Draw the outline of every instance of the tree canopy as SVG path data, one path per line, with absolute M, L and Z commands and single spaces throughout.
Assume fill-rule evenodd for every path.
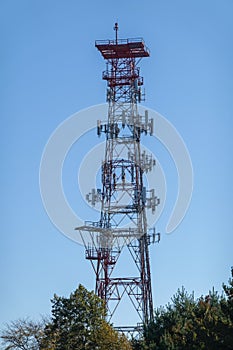
M 106 309 L 103 301 L 92 292 L 87 291 L 81 284 L 68 298 L 55 295 L 51 301 L 52 302 L 51 319 L 43 322 L 34 322 L 28 319 L 15 321 L 10 323 L 6 327 L 1 333 L 1 337 L 5 346 L 5 350 L 82 350 L 132 350 L 131 345 L 124 335 L 119 334 L 105 319 Z
M 198 298 L 196 301 L 193 294 L 188 294 L 184 288 L 180 289 L 172 299 L 172 302 L 160 308 L 155 311 L 155 320 L 145 328 L 144 339 L 134 344 L 134 349 L 158 350 L 199 350 L 203 349 L 208 350 L 222 350 L 233 349 L 233 278 L 230 278 L 228 286 L 223 283 L 223 291 L 226 293 L 220 296 L 216 291 L 212 290 L 207 296 Z
M 195 300 L 194 293 L 190 294 L 182 287 L 165 307 L 161 307 L 155 310 L 155 320 L 144 328 L 144 334 L 142 339 L 129 342 L 124 335 L 120 335 L 105 319 L 106 313 L 106 308 L 103 301 L 92 292 L 87 291 L 81 284 L 68 298 L 54 295 L 52 301 L 51 319 L 40 322 L 36 322 L 29 319 L 22 319 L 9 323 L 1 333 L 1 337 L 6 350 L 115 350 L 203 350 L 233 350 L 233 268 L 229 284 L 223 284 L 223 292 L 220 296 L 214 289 L 208 294 Z
M 117 333 L 109 323 L 105 322 L 106 309 L 103 301 L 92 292 L 87 291 L 82 285 L 79 285 L 78 289 L 71 294 L 69 298 L 61 297 L 54 295 L 52 302 L 52 318 L 50 323 L 46 325 L 43 339 L 41 343 L 40 350 L 92 350 L 99 349 L 104 350 L 106 349 L 119 350 L 123 349 L 130 350 L 131 348 L 130 344 L 124 336 Z
M 20 319 L 12 322 L 7 324 L 5 329 L 1 333 L 1 337 L 5 346 L 5 350 L 15 349 L 16 350 L 39 350 L 40 343 L 43 337 L 44 333 L 44 322 L 36 322 L 29 319 Z

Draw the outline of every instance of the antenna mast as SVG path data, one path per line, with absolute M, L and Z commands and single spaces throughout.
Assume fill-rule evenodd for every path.
M 143 84 L 143 79 L 140 75 L 138 64 L 142 57 L 149 57 L 149 51 L 142 38 L 130 39 L 118 39 L 118 23 L 115 23 L 114 29 L 116 33 L 115 40 L 99 40 L 94 43 L 106 61 L 106 69 L 103 73 L 103 78 L 107 83 L 107 90 L 106 97 L 108 104 L 108 115 L 106 121 L 97 120 L 97 133 L 99 137 L 103 132 L 106 136 L 105 154 L 102 166 L 102 189 L 94 189 L 87 195 L 87 199 L 94 205 L 99 201 L 101 205 L 100 218 L 98 222 L 87 222 L 81 227 L 76 228 L 81 235 L 86 251 L 86 259 L 90 260 L 96 275 L 96 294 L 106 301 L 108 317 L 111 321 L 123 297 L 127 295 L 137 313 L 140 325 L 118 327 L 121 331 L 137 333 L 142 329 L 142 325 L 147 324 L 153 320 L 153 308 L 149 251 L 150 243 L 159 241 L 160 235 L 155 232 L 155 228 L 148 228 L 146 211 L 151 209 L 153 214 L 159 202 L 154 190 L 147 189 L 144 183 L 144 173 L 152 170 L 155 162 L 151 155 L 142 152 L 140 143 L 141 135 L 153 135 L 153 119 L 149 118 L 147 110 L 143 116 L 139 114 L 137 106 L 144 98 L 141 88 Z M 114 269 L 124 247 L 128 248 L 131 261 L 134 265 L 136 272 L 135 276 L 114 276 Z
M 116 22 L 114 27 L 115 33 L 116 31 L 115 37 L 116 45 L 118 42 L 118 23 Z

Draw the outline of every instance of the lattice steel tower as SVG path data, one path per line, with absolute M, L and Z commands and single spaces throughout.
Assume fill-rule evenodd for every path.
M 133 39 L 118 39 L 118 24 L 115 23 L 115 40 L 96 41 L 95 45 L 106 61 L 106 69 L 103 73 L 103 79 L 107 81 L 108 116 L 105 122 L 97 121 L 97 134 L 105 133 L 106 137 L 105 153 L 102 165 L 102 189 L 93 189 L 86 198 L 94 206 L 98 200 L 101 204 L 101 210 L 99 222 L 88 221 L 81 227 L 77 228 L 83 240 L 86 250 L 86 259 L 90 260 L 96 275 L 96 294 L 106 301 L 109 319 L 114 315 L 115 311 L 124 295 L 128 296 L 138 314 L 140 323 L 148 324 L 153 318 L 153 309 L 149 252 L 149 243 L 159 241 L 159 234 L 155 233 L 155 228 L 148 228 L 146 210 L 151 209 L 153 213 L 159 202 L 154 190 L 147 190 L 144 184 L 144 173 L 150 171 L 155 164 L 155 160 L 149 155 L 141 151 L 140 140 L 142 134 L 153 134 L 153 119 L 149 119 L 147 110 L 143 116 L 139 114 L 137 106 L 145 97 L 142 91 L 143 79 L 140 75 L 138 64 L 141 59 L 149 56 L 149 51 L 141 38 Z M 128 247 L 132 261 L 137 266 L 137 276 L 129 277 L 124 276 L 115 277 L 113 271 L 124 246 Z M 124 330 L 130 330 L 131 327 L 124 327 Z M 137 330 L 136 326 L 132 326 L 132 330 Z

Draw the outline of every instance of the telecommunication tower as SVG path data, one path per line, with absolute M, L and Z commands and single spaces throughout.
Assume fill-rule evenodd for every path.
M 144 92 L 142 91 L 143 79 L 140 75 L 139 62 L 143 57 L 149 57 L 149 51 L 142 38 L 130 39 L 118 39 L 118 24 L 115 22 L 115 40 L 96 41 L 95 45 L 106 61 L 106 69 L 103 73 L 103 79 L 107 81 L 107 92 L 106 97 L 108 104 L 108 115 L 106 121 L 97 120 L 97 134 L 105 133 L 106 137 L 104 160 L 101 167 L 102 183 L 102 189 L 92 189 L 86 198 L 94 206 L 99 201 L 101 205 L 100 219 L 96 222 L 86 221 L 84 225 L 76 228 L 81 236 L 86 250 L 86 259 L 90 260 L 96 275 L 96 294 L 106 302 L 109 320 L 111 320 L 122 298 L 127 294 L 140 319 L 138 325 L 119 327 L 122 331 L 136 332 L 140 330 L 142 324 L 147 324 L 153 320 L 153 306 L 151 284 L 151 277 L 149 253 L 149 244 L 160 241 L 160 235 L 156 233 L 155 228 L 148 228 L 146 211 L 150 209 L 154 213 L 159 202 L 154 189 L 148 190 L 144 184 L 144 174 L 151 170 L 155 164 L 153 157 L 141 151 L 140 139 L 142 134 L 153 134 L 153 119 L 149 118 L 148 111 L 143 115 L 139 114 L 137 104 L 144 100 Z M 126 276 L 114 277 L 114 268 L 124 247 L 127 247 L 131 257 L 132 263 L 136 266 L 137 276 L 130 277 Z

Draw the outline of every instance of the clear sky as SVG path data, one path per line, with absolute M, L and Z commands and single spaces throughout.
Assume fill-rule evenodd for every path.
M 177 189 L 177 175 L 170 165 L 171 159 L 163 153 L 162 148 L 158 145 L 158 159 L 162 162 L 168 185 L 167 201 L 164 212 L 156 226 L 162 235 L 161 244 L 151 247 L 154 306 L 165 305 L 182 284 L 190 292 L 194 290 L 196 297 L 207 293 L 213 286 L 220 291 L 222 282 L 226 282 L 230 275 L 233 247 L 232 203 L 233 191 L 232 139 L 233 85 L 233 4 L 232 0 L 189 0 L 101 1 L 55 0 L 46 1 L 14 0 L 3 0 L 0 5 L 1 67 L 0 95 L 1 137 L 1 237 L 0 258 L 1 264 L 0 323 L 28 316 L 36 319 L 50 312 L 50 300 L 54 293 L 68 296 L 80 283 L 90 290 L 94 288 L 94 275 L 89 263 L 84 256 L 84 248 L 65 237 L 54 227 L 44 210 L 40 195 L 39 182 L 39 166 L 45 144 L 56 127 L 71 115 L 85 108 L 105 102 L 105 83 L 100 78 L 106 65 L 94 45 L 95 39 L 112 39 L 114 34 L 113 30 L 114 22 L 119 20 L 119 37 L 143 37 L 151 52 L 151 58 L 141 61 L 141 71 L 145 81 L 146 95 L 145 105 L 166 117 L 176 128 L 186 143 L 192 160 L 194 173 L 194 187 L 192 199 L 188 212 L 179 227 L 169 236 L 163 230 L 170 214 Z M 78 165 L 74 161 L 67 167 L 63 185 L 77 212 L 82 204 L 68 193 L 72 187 L 77 186 L 76 178 Z M 77 144 L 72 152 L 79 151 Z

